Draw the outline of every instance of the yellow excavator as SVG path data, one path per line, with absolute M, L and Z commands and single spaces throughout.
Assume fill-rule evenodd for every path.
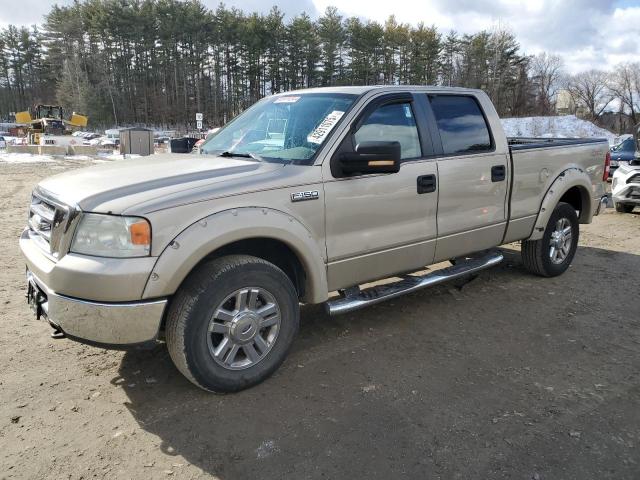
M 27 125 L 27 130 L 28 142 L 31 144 L 40 144 L 40 138 L 43 134 L 56 135 L 70 135 L 73 128 L 83 128 L 87 126 L 88 120 L 86 116 L 73 112 L 69 120 L 64 119 L 64 111 L 61 106 L 47 105 L 38 105 L 29 111 L 18 112 L 15 116 L 16 123 Z

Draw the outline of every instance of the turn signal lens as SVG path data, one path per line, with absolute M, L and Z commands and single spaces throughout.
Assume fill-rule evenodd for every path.
M 129 227 L 131 242 L 134 245 L 150 245 L 151 241 L 151 236 L 150 227 L 148 222 L 144 220 L 140 220 L 135 223 L 130 224 Z

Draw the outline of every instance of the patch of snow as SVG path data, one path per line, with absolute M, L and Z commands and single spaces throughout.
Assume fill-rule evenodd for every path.
M 116 153 L 108 155 L 100 156 L 101 159 L 114 160 L 131 159 L 140 158 L 141 156 L 142 155 L 134 154 L 121 154 Z
M 10 163 L 14 164 L 21 163 L 48 163 L 57 161 L 53 157 L 46 155 L 36 155 L 25 153 L 0 153 L 0 163 Z
M 22 137 L 4 136 L 4 138 L 8 145 L 20 144 L 25 139 Z
M 35 163 L 52 163 L 64 161 L 97 162 L 101 161 L 94 157 L 86 155 L 72 155 L 62 156 L 44 155 L 25 153 L 6 153 L 2 152 L 0 155 L 0 163 L 18 164 Z
M 575 115 L 540 117 L 502 118 L 502 124 L 507 137 L 570 138 L 607 138 L 610 144 L 614 142 L 616 135 L 605 129 L 599 127 L 591 122 L 577 118 Z

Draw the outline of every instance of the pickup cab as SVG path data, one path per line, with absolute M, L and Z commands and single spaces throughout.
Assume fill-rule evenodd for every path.
M 55 335 L 98 345 L 119 347 L 163 340 L 177 368 L 195 385 L 212 392 L 237 391 L 259 383 L 276 370 L 284 360 L 299 327 L 300 303 L 325 304 L 330 315 L 345 313 L 495 265 L 503 259 L 497 246 L 521 240 L 522 264 L 534 274 L 549 277 L 562 274 L 571 264 L 578 244 L 579 224 L 588 223 L 603 209 L 610 157 L 606 139 L 506 139 L 494 106 L 483 91 L 439 87 L 372 86 L 309 89 L 270 96 L 259 101 L 209 138 L 196 155 L 160 155 L 112 162 L 60 174 L 42 181 L 33 190 L 27 226 L 19 241 L 26 260 L 29 302 L 37 315 L 53 326 Z

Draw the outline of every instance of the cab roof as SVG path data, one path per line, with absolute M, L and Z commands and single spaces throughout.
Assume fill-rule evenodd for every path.
M 374 90 L 381 91 L 388 91 L 392 92 L 396 90 L 409 91 L 413 90 L 418 91 L 448 91 L 460 93 L 465 92 L 473 92 L 477 90 L 467 88 L 419 85 L 369 85 L 367 86 L 340 86 L 318 87 L 305 89 L 293 90 L 276 94 L 277 95 L 289 95 L 293 93 L 328 93 L 349 94 L 360 95 Z

